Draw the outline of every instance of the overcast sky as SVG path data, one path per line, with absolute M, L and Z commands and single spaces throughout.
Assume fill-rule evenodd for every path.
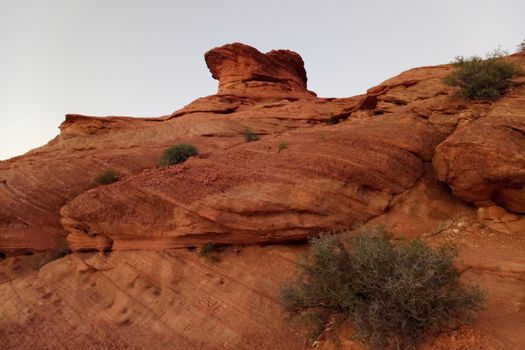
M 525 37 L 525 0 L 515 0 L 366 1 L 208 0 L 167 1 L 157 0 L 0 0 L 0 160 L 12 157 L 44 144 L 57 135 L 65 114 L 152 116 L 168 114 L 197 98 L 215 93 L 217 86 L 205 65 L 203 54 L 211 48 L 233 42 L 247 43 L 264 52 L 274 49 L 290 49 L 298 52 L 304 59 L 308 76 L 308 87 L 322 97 L 346 97 L 358 94 L 388 78 L 412 67 L 447 63 L 458 55 L 482 55 L 500 46 L 512 53 Z

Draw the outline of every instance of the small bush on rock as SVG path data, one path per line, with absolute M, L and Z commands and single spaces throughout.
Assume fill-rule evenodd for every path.
M 518 46 L 518 52 L 525 52 L 525 38 Z
M 159 161 L 159 165 L 163 167 L 181 163 L 185 161 L 190 157 L 198 154 L 198 150 L 194 145 L 185 143 L 180 143 L 182 144 L 175 145 L 168 148 L 164 151 Z
M 475 56 L 469 58 L 457 57 L 453 64 L 456 69 L 453 73 L 443 79 L 444 83 L 450 86 L 459 87 L 459 94 L 464 97 L 475 100 L 493 100 L 499 98 L 508 88 L 511 84 L 511 79 L 524 74 L 517 65 L 505 61 L 501 52 L 496 51 L 488 55 L 485 59 Z
M 243 131 L 243 136 L 246 142 L 250 142 L 259 140 L 259 136 L 252 131 L 252 130 L 248 128 Z
M 112 169 L 107 169 L 97 174 L 97 175 L 94 180 L 95 183 L 99 185 L 105 185 L 113 183 L 117 181 L 119 177 L 117 173 L 117 172 Z
M 392 242 L 387 236 L 386 229 L 366 229 L 355 235 L 345 232 L 338 236 L 324 234 L 311 240 L 311 253 L 297 264 L 301 274 L 297 280 L 288 283 L 280 290 L 284 308 L 294 315 L 301 315 L 315 324 L 314 337 L 318 336 L 330 320 L 338 324 L 349 320 L 355 326 L 356 336 L 373 348 L 411 348 L 429 333 L 469 321 L 476 311 L 482 306 L 484 298 L 482 291 L 472 286 L 463 287 L 459 282 L 459 273 L 452 263 L 457 251 L 450 247 L 431 248 L 419 240 L 404 242 Z
M 199 251 L 198 252 L 199 256 L 203 257 L 207 259 L 212 262 L 216 262 L 220 261 L 219 255 L 218 253 L 224 249 L 224 246 L 210 242 L 209 242 L 200 247 Z

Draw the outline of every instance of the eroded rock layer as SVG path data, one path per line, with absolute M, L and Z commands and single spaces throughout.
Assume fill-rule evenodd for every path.
M 219 80 L 219 94 L 233 94 L 239 96 L 268 97 L 315 97 L 314 93 L 307 91 L 307 78 L 303 60 L 299 54 L 289 50 L 274 50 L 264 54 L 252 47 L 238 43 L 234 43 L 210 50 L 205 55 L 206 63 L 214 79 Z
M 90 241 L 106 236 L 113 249 L 161 248 L 202 244 L 208 242 L 244 244 L 265 243 L 302 239 L 313 233 L 333 228 L 354 225 L 381 214 L 388 206 L 393 195 L 412 187 L 423 172 L 423 162 L 431 160 L 433 148 L 447 136 L 434 129 L 430 124 L 412 117 L 386 116 L 356 124 L 335 125 L 265 137 L 260 141 L 243 144 L 227 150 L 205 153 L 180 165 L 164 169 L 149 170 L 113 185 L 94 189 L 76 198 L 62 209 L 62 222 L 70 234 L 67 239 L 73 249 L 88 249 Z M 396 139 L 381 138 L 385 133 L 395 133 Z M 286 143 L 286 148 L 279 151 L 279 143 Z
M 220 261 L 212 261 L 185 250 L 165 252 L 116 252 L 107 257 L 90 253 L 71 255 L 42 267 L 38 273 L 33 272 L 12 281 L 2 279 L 2 273 L 7 273 L 23 261 L 25 257 L 10 260 L 0 267 L 0 348 L 5 349 L 27 349 L 36 347 L 44 349 L 267 349 L 271 347 L 283 349 L 301 349 L 304 335 L 290 324 L 281 308 L 278 293 L 281 283 L 292 274 L 296 248 L 254 248 L 236 252 L 232 250 L 221 253 Z
M 198 99 L 171 114 L 157 118 L 66 116 L 60 135 L 46 145 L 0 164 L 0 349 L 48 348 L 121 349 L 303 349 L 304 331 L 286 318 L 279 303 L 279 286 L 294 274 L 294 263 L 305 250 L 306 246 L 257 246 L 261 244 L 301 240 L 320 231 L 364 223 L 388 225 L 396 236 L 421 237 L 432 244 L 454 243 L 460 248 L 462 279 L 480 283 L 489 293 L 489 302 L 473 326 L 444 333 L 422 345 L 422 349 L 519 349 L 523 348 L 524 290 L 524 206 L 524 78 L 499 102 L 474 102 L 453 98 L 454 90 L 444 85 L 441 80 L 454 69 L 449 65 L 411 69 L 368 90 L 364 95 L 347 98 L 318 98 L 308 90 L 304 63 L 299 55 L 286 49 L 262 53 L 244 44 L 230 44 L 207 52 L 205 59 L 213 77 L 219 80 L 218 94 Z M 166 168 L 156 167 L 164 148 L 180 142 L 193 143 L 200 153 L 182 164 Z M 362 349 L 351 337 L 352 332 L 340 332 L 337 344 L 324 337 L 317 345 L 323 349 L 341 348 Z M 110 167 L 121 175 L 116 183 L 97 187 L 92 180 L 99 172 Z M 195 250 L 174 248 L 200 246 L 207 242 L 228 244 L 204 258 Z M 249 144 L 242 138 L 247 128 L 259 138 Z M 525 67 L 525 53 L 506 58 Z
M 482 206 L 496 203 L 512 211 L 519 213 L 525 213 L 525 88 L 520 86 L 492 105 L 486 116 L 460 127 L 444 142 L 437 149 L 433 162 L 440 180 L 447 182 L 458 197 Z

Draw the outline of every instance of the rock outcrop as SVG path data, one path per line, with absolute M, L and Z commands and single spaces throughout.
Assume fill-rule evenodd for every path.
M 38 273 L 33 272 L 10 281 L 2 280 L 4 272 L 16 276 L 14 268 L 24 263 L 28 257 L 10 258 L 0 268 L 0 348 L 5 349 L 27 349 L 36 346 L 45 349 L 274 349 L 303 349 L 304 334 L 288 320 L 280 305 L 279 294 L 280 284 L 293 273 L 293 261 L 300 248 L 274 247 L 247 247 L 238 252 L 231 250 L 220 253 L 221 262 L 206 260 L 194 252 L 179 250 L 167 252 L 114 252 L 108 257 L 91 253 L 75 254 L 43 266 Z
M 318 231 L 365 222 L 388 211 L 388 222 L 400 222 L 391 216 L 400 202 L 397 198 L 409 189 L 415 199 L 421 195 L 411 190 L 422 176 L 424 167 L 433 159 L 439 179 L 449 184 L 457 196 L 480 205 L 496 203 L 514 212 L 523 212 L 523 162 L 519 155 L 524 145 L 520 115 L 523 92 L 518 90 L 497 104 L 475 103 L 449 98 L 454 91 L 440 82 L 452 69 L 449 65 L 413 69 L 368 90 L 365 95 L 341 99 L 317 98 L 306 89 L 306 75 L 301 57 L 285 49 L 264 54 L 246 45 L 232 44 L 208 51 L 206 61 L 214 78 L 219 79 L 219 94 L 198 99 L 182 109 L 158 118 L 67 116 L 56 139 L 24 156 L 0 163 L 0 222 L 0 250 L 6 252 L 47 250 L 69 245 L 74 249 L 129 249 L 149 247 L 153 249 L 197 245 L 210 241 L 246 244 L 298 240 Z M 191 142 L 199 148 L 201 155 L 183 165 L 169 169 L 156 169 L 155 165 L 163 149 L 177 142 Z M 113 168 L 123 176 L 117 184 L 96 189 L 92 178 L 105 168 Z M 260 141 L 249 144 L 243 142 L 242 133 L 247 128 L 262 137 Z M 437 222 L 428 216 L 418 217 L 426 229 Z M 279 153 L 277 147 L 282 141 L 288 148 Z M 477 137 L 477 149 L 469 138 Z
M 315 94 L 307 90 L 307 78 L 303 60 L 299 54 L 289 50 L 274 50 L 264 54 L 252 47 L 238 43 L 234 43 L 210 50 L 205 55 L 206 63 L 214 79 L 219 80 L 219 95 L 229 94 L 239 96 L 285 98 L 302 97 L 315 97 Z
M 444 142 L 437 149 L 433 162 L 440 180 L 448 183 L 457 197 L 480 206 L 486 206 L 495 203 L 517 213 L 525 213 L 525 88 L 520 86 L 492 105 L 486 116 L 460 127 Z
M 423 162 L 432 160 L 433 148 L 447 136 L 423 121 L 410 117 L 385 116 L 379 119 L 370 119 L 355 125 L 348 123 L 284 133 L 278 136 L 268 136 L 259 141 L 239 145 L 231 149 L 204 154 L 183 164 L 165 169 L 149 170 L 112 185 L 91 190 L 79 196 L 62 208 L 62 222 L 69 233 L 68 239 L 72 249 L 90 249 L 89 241 L 101 236 L 108 236 L 113 249 L 163 248 L 199 245 L 208 242 L 236 244 L 270 243 L 303 239 L 316 232 L 344 226 L 349 227 L 383 213 L 389 205 L 394 195 L 412 188 L 423 172 Z M 396 134 L 396 139 L 381 138 L 388 133 Z M 287 148 L 279 152 L 278 145 L 282 141 Z
M 294 264 L 306 246 L 265 245 L 302 240 L 318 231 L 361 224 L 387 224 L 397 236 L 422 237 L 432 244 L 453 243 L 460 247 L 462 278 L 482 284 L 490 294 L 489 303 L 472 328 L 456 330 L 422 346 L 429 349 L 520 349 L 525 341 L 522 331 L 525 265 L 523 260 L 525 181 L 523 112 L 525 89 L 518 85 L 497 103 L 483 103 L 451 98 L 455 91 L 441 82 L 453 69 L 450 65 L 416 68 L 396 76 L 358 96 L 347 98 L 319 98 L 308 90 L 304 63 L 298 54 L 283 49 L 264 54 L 243 44 L 232 44 L 211 50 L 204 57 L 213 77 L 219 80 L 219 93 L 196 100 L 169 115 L 153 118 L 67 116 L 56 138 L 44 146 L 0 164 L 0 348 L 28 348 L 38 342 L 44 348 L 176 348 L 303 349 L 304 332 L 286 319 L 279 304 L 279 285 L 294 273 Z M 193 143 L 200 154 L 175 167 L 157 168 L 156 163 L 164 148 L 180 142 Z M 117 183 L 98 187 L 92 182 L 96 174 L 111 167 L 121 175 Z M 192 248 L 210 242 L 223 244 L 218 260 L 201 257 Z M 360 347 L 342 333 L 339 345 L 352 349 Z M 242 136 L 248 128 L 260 138 L 247 144 Z M 525 53 L 507 58 L 525 67 Z M 331 349 L 328 339 L 319 343 L 319 347 Z

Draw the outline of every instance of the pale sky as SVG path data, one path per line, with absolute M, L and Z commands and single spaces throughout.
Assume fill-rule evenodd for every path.
M 482 55 L 499 47 L 512 53 L 525 37 L 525 0 L 514 0 L 366 1 L 252 0 L 171 0 L 0 0 L 0 160 L 12 157 L 44 144 L 56 136 L 65 114 L 152 116 L 168 114 L 197 98 L 215 93 L 217 85 L 204 64 L 203 54 L 211 48 L 234 42 L 246 43 L 264 52 L 274 49 L 291 49 L 303 56 L 308 76 L 308 87 L 322 97 L 347 97 L 362 93 L 367 89 L 409 68 L 446 63 L 459 55 Z

